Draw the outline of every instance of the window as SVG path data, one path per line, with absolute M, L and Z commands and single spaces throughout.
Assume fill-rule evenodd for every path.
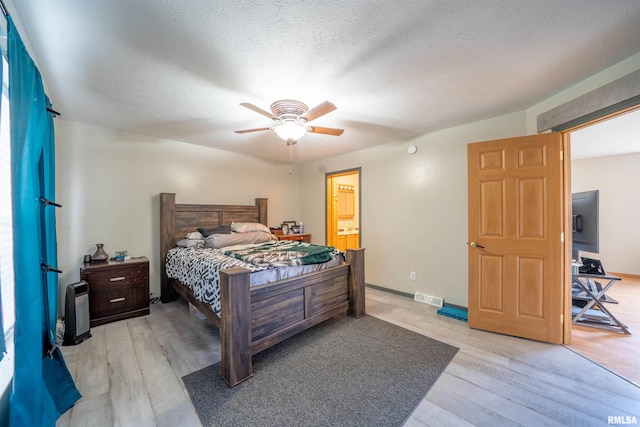
M 4 56 L 3 59 L 2 92 L 0 110 L 0 278 L 2 297 L 2 310 L 6 353 L 0 362 L 0 392 L 6 389 L 12 379 L 14 370 L 13 345 L 13 335 L 15 319 L 15 311 L 13 265 L 13 237 L 11 191 L 11 161 L 10 138 L 10 121 L 8 91 L 8 65 Z

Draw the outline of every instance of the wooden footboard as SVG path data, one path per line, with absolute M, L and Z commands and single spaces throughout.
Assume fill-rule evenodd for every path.
M 251 356 L 334 316 L 349 314 L 354 317 L 362 317 L 365 313 L 364 298 L 364 249 L 347 249 L 348 263 L 295 278 L 249 288 L 249 271 L 241 268 L 221 271 L 221 333 L 222 351 L 221 372 L 223 379 L 232 387 L 252 376 Z
M 226 225 L 233 221 L 252 221 L 266 224 L 266 199 L 256 199 L 256 206 L 202 205 L 175 205 L 175 194 L 162 193 L 160 197 L 161 219 L 161 246 L 162 302 L 173 301 L 179 294 L 192 303 L 220 329 L 221 343 L 221 375 L 230 388 L 252 376 L 252 360 L 253 355 L 334 316 L 348 314 L 356 318 L 365 315 L 364 249 L 347 249 L 347 263 L 300 276 L 258 286 L 250 287 L 250 272 L 242 267 L 220 271 L 221 318 L 217 317 L 210 306 L 196 300 L 192 291 L 178 282 L 166 277 L 165 266 L 166 253 L 186 232 L 193 231 L 205 221 L 210 225 Z

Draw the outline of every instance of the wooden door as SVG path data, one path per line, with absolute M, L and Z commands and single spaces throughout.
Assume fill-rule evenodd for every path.
M 563 343 L 563 318 L 565 303 L 565 245 L 563 241 L 564 217 L 564 164 L 562 156 L 562 134 L 553 133 L 478 143 L 468 145 L 469 253 L 469 327 L 553 343 Z
M 326 245 L 338 247 L 338 184 L 335 177 L 328 177 L 327 182 L 327 229 L 327 236 Z

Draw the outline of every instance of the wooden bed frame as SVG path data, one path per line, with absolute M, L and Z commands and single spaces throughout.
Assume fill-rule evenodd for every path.
M 364 292 L 364 249 L 347 249 L 347 262 L 335 267 L 276 282 L 250 287 L 250 271 L 242 268 L 231 268 L 220 272 L 221 317 L 217 316 L 209 305 L 196 300 L 192 291 L 177 281 L 167 277 L 165 266 L 167 252 L 190 232 L 197 231 L 198 227 L 211 228 L 238 222 L 257 222 L 267 225 L 267 198 L 255 198 L 255 206 L 233 205 L 200 205 L 175 203 L 175 193 L 160 193 L 160 237 L 161 299 L 163 303 L 174 301 L 180 295 L 190 302 L 209 318 L 220 329 L 221 347 L 221 376 L 231 388 L 252 376 L 252 356 L 331 317 L 347 314 L 357 318 L 365 315 Z

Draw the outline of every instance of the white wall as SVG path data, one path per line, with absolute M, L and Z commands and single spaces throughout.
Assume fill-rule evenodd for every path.
M 599 190 L 599 253 L 595 254 L 581 251 L 581 256 L 588 256 L 601 260 L 606 270 L 613 272 L 640 275 L 640 221 L 640 189 L 638 185 L 640 181 L 640 153 L 633 154 L 574 160 L 572 162 L 572 192 Z
M 54 123 L 56 135 L 56 171 L 57 201 L 64 206 L 57 213 L 57 230 L 59 267 L 64 271 L 60 278 L 61 305 L 66 285 L 79 281 L 79 272 L 84 254 L 92 254 L 95 250 L 95 243 L 104 243 L 106 252 L 113 256 L 117 250 L 128 250 L 130 255 L 146 255 L 150 260 L 150 290 L 153 296 L 159 296 L 160 289 L 159 258 L 159 192 L 175 192 L 177 203 L 232 204 L 253 204 L 256 197 L 269 197 L 268 216 L 270 226 L 280 224 L 283 219 L 300 218 L 299 201 L 299 186 L 296 173 L 289 175 L 290 166 L 260 160 L 229 152 L 172 141 L 125 133 L 83 124 L 56 119 Z
M 366 268 L 365 276 L 368 283 L 412 294 L 417 291 L 444 298 L 449 303 L 467 306 L 467 173 L 466 144 L 486 140 L 503 138 L 525 134 L 524 113 L 516 113 L 429 134 L 410 140 L 395 142 L 333 158 L 304 165 L 300 174 L 303 180 L 302 209 L 306 230 L 319 236 L 324 236 L 325 208 L 325 173 L 347 169 L 361 167 L 361 218 L 360 229 L 361 247 L 366 248 L 365 256 Z M 411 143 L 419 147 L 416 154 L 408 155 L 407 148 Z M 409 271 L 416 271 L 416 281 L 409 280 Z

